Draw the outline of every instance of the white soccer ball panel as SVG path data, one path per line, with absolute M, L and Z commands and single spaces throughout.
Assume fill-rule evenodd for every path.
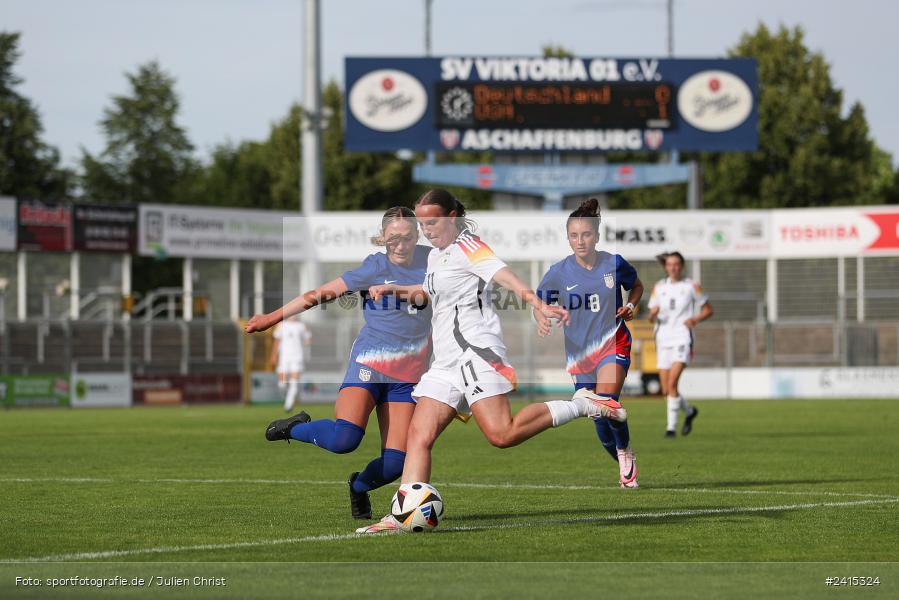
M 403 529 L 410 532 L 424 532 L 433 530 L 437 527 L 444 511 L 443 501 L 439 492 L 430 484 L 422 482 L 402 484 L 393 498 L 391 505 L 391 513 L 400 523 Z

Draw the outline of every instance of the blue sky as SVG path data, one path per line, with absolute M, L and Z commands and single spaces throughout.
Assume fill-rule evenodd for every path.
M 17 73 L 26 80 L 20 90 L 37 104 L 42 115 L 46 141 L 60 148 L 68 165 L 80 157 L 80 146 L 97 153 L 104 144 L 97 124 L 112 95 L 127 92 L 125 73 L 154 58 L 175 77 L 182 102 L 181 120 L 202 157 L 218 142 L 265 138 L 271 122 L 284 116 L 290 103 L 301 97 L 303 0 L 0 0 L 0 28 L 23 32 Z M 675 0 L 675 55 L 682 57 L 718 57 L 761 21 L 772 27 L 802 25 L 808 46 L 827 57 L 835 83 L 844 90 L 846 102 L 862 101 L 875 139 L 899 163 L 899 127 L 894 98 L 899 97 L 899 77 L 895 76 L 899 45 L 894 25 L 899 22 L 899 2 L 888 0 L 856 0 L 852 3 L 829 0 Z M 583 56 L 665 56 L 666 50 L 665 0 L 433 0 L 433 54 L 535 55 L 545 43 L 560 44 Z M 424 47 L 423 20 L 424 0 L 322 0 L 322 57 L 324 78 L 343 79 L 343 58 L 348 55 L 421 55 Z

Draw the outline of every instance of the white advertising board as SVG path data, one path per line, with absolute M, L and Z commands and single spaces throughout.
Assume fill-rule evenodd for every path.
M 210 208 L 168 205 L 142 204 L 140 208 L 140 220 L 138 253 L 147 256 L 168 257 L 233 258 L 271 260 L 281 260 L 285 252 L 302 255 L 304 244 L 308 236 L 305 232 L 284 231 L 284 220 L 296 213 L 239 209 Z
M 71 407 L 126 407 L 132 405 L 132 379 L 130 373 L 72 373 L 71 378 Z
M 848 367 L 798 368 L 752 368 L 712 369 L 690 368 L 685 371 L 680 382 L 680 390 L 686 398 L 705 399 L 771 399 L 805 398 L 811 399 L 828 398 L 850 399 L 855 398 L 899 398 L 899 367 Z
M 773 392 L 775 397 L 784 398 L 899 398 L 899 367 L 859 367 L 855 368 L 813 368 L 773 369 Z
M 344 376 L 344 372 L 307 372 L 301 376 L 299 403 L 335 403 Z M 285 395 L 278 386 L 278 378 L 276 372 L 254 371 L 250 373 L 250 403 L 280 403 L 284 401 Z
M 0 197 L 0 251 L 12 251 L 16 250 L 17 234 L 17 220 L 16 216 L 17 204 L 15 198 L 5 197 Z
M 658 211 L 603 211 L 599 247 L 632 260 L 651 260 L 661 252 L 678 250 L 690 259 L 751 259 L 873 255 L 899 255 L 899 210 L 895 207 L 851 207 L 830 209 Z M 321 262 L 355 262 L 378 250 L 369 240 L 378 233 L 382 214 L 378 212 L 323 212 L 307 218 L 291 212 L 156 205 L 140 205 L 139 253 L 145 255 L 186 257 L 302 261 L 313 258 Z M 538 260 L 557 261 L 570 253 L 565 230 L 567 212 L 474 211 L 469 215 L 476 223 L 476 233 L 506 261 Z
M 620 211 L 602 216 L 599 249 L 621 254 L 631 260 L 651 260 L 660 253 L 677 249 L 692 259 L 737 258 L 765 258 L 770 254 L 769 215 L 767 211 Z M 539 260 L 554 261 L 561 259 L 571 253 L 566 234 L 567 213 L 515 212 L 473 212 L 470 217 L 476 224 L 476 233 L 505 261 Z M 376 213 L 329 213 L 327 217 L 319 215 L 308 218 L 292 216 L 285 221 L 286 230 L 308 233 L 311 244 L 293 247 L 297 252 L 285 252 L 285 260 L 304 260 L 310 252 L 322 262 L 358 261 L 377 250 L 369 239 L 379 231 L 380 215 Z
M 677 211 L 611 211 L 602 217 L 599 248 L 614 253 L 621 254 L 630 260 L 650 260 L 660 253 L 677 249 L 690 258 L 763 258 L 769 254 L 768 217 L 766 211 L 703 211 L 699 212 Z M 571 253 L 567 240 L 565 225 L 568 214 L 538 214 L 506 213 L 484 213 L 475 217 L 478 227 L 478 234 L 505 260 L 558 260 Z

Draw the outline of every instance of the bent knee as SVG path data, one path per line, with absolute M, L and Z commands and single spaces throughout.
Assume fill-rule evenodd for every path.
M 506 432 L 485 432 L 485 436 L 489 443 L 495 447 L 500 448 L 508 448 L 516 445 L 516 441 L 511 438 Z
M 336 441 L 330 449 L 334 454 L 346 454 L 355 451 L 361 443 L 362 438 L 361 435 L 358 439 L 354 438 L 350 439 L 344 439 Z
M 332 452 L 338 454 L 344 454 L 352 452 L 358 448 L 361 443 L 365 433 L 364 429 L 350 422 L 340 419 L 338 419 L 335 425 L 333 439 L 327 448 Z

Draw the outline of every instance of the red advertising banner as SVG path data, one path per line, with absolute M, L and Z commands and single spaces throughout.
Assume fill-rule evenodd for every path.
M 44 202 L 34 200 L 18 199 L 18 227 L 17 246 L 18 250 L 35 251 L 52 251 L 67 252 L 72 250 L 72 227 L 71 208 L 69 204 Z
M 887 212 L 885 213 L 865 213 L 865 216 L 873 221 L 879 228 L 878 236 L 871 245 L 866 248 L 869 250 L 899 250 L 899 212 Z
M 166 405 L 216 403 L 237 403 L 241 401 L 242 395 L 241 374 L 196 374 L 184 375 L 134 374 L 132 390 L 133 405 Z

